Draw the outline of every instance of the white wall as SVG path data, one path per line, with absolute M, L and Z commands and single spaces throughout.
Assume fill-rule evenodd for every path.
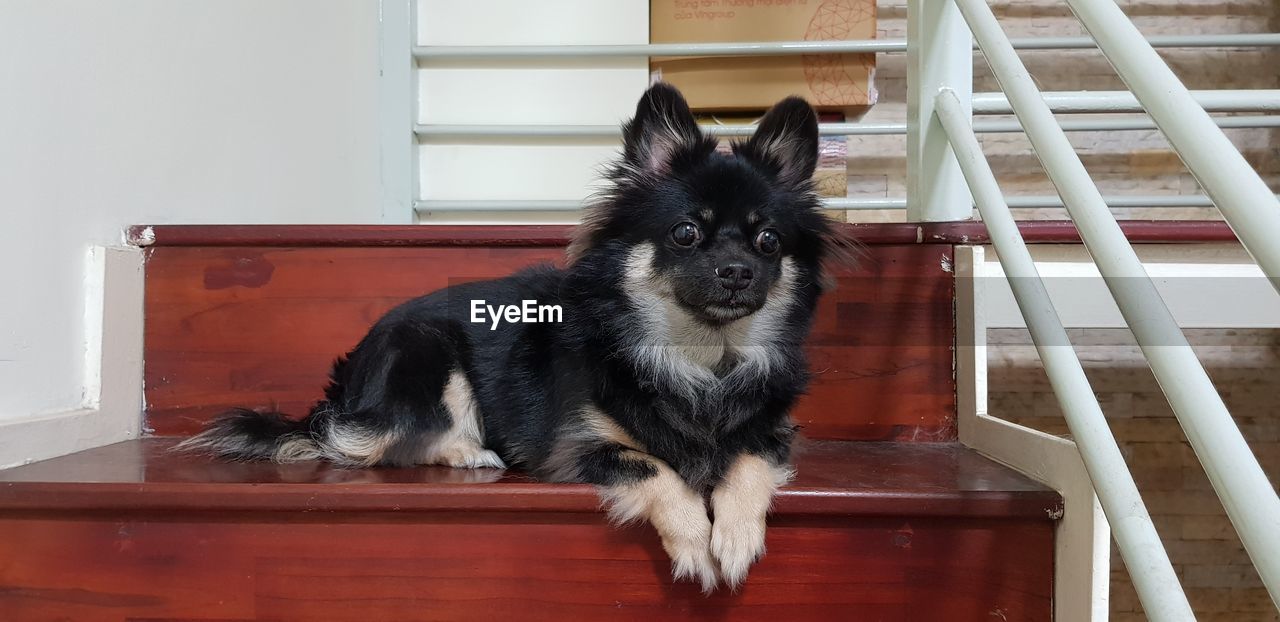
M 131 224 L 194 223 L 370 223 L 382 220 L 378 197 L 378 1 L 372 0 L 3 0 L 0 4 L 0 422 L 84 406 L 84 311 L 85 253 L 88 246 L 120 243 L 122 229 Z

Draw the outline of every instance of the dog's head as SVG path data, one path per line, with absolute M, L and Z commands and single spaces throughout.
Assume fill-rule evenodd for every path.
M 792 97 L 779 102 L 764 116 L 752 138 L 732 144 L 732 154 L 717 153 L 715 140 L 701 133 L 683 96 L 670 85 L 652 86 L 639 101 L 635 117 L 624 126 L 624 154 L 609 174 L 610 188 L 589 208 L 569 250 L 573 262 L 599 248 L 620 245 L 631 252 L 626 269 L 647 274 L 662 293 L 699 320 L 713 325 L 731 322 L 760 310 L 778 283 L 794 284 L 800 270 L 811 281 L 815 279 L 830 224 L 821 213 L 811 180 L 818 158 L 817 114 L 803 99 Z

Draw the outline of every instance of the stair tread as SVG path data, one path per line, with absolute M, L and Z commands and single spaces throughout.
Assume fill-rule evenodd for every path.
M 391 512 L 436 511 L 537 511 L 592 512 L 600 510 L 594 490 L 589 485 L 541 483 L 515 471 L 465 470 L 436 467 L 344 469 L 321 463 L 229 463 L 203 456 L 179 454 L 167 451 L 179 439 L 155 437 L 123 442 L 0 472 L 0 511 L 135 511 L 139 510 L 224 511 Z M 777 495 L 774 511 L 778 514 L 987 517 L 1038 517 L 1050 521 L 1060 516 L 1062 500 L 1054 491 L 959 444 L 801 440 L 795 455 L 797 477 Z

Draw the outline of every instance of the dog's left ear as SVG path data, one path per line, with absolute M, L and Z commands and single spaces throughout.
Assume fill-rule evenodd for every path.
M 738 152 L 775 168 L 780 182 L 790 185 L 796 185 L 808 182 L 813 176 L 818 160 L 818 119 L 815 111 L 804 99 L 792 96 L 782 100 L 770 109 L 760 122 L 753 137 L 736 148 Z

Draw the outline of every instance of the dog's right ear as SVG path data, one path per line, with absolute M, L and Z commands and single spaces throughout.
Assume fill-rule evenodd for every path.
M 623 126 L 624 144 L 624 160 L 629 164 L 643 171 L 659 174 L 670 172 L 673 158 L 681 149 L 697 145 L 703 136 L 686 101 L 677 89 L 667 83 L 656 83 L 647 90 L 638 103 L 635 117 Z
M 772 107 L 763 118 L 752 138 L 738 146 L 737 151 L 775 168 L 779 181 L 792 186 L 807 184 L 814 174 L 818 159 L 819 141 L 818 118 L 814 109 L 804 99 L 792 96 L 784 99 Z

